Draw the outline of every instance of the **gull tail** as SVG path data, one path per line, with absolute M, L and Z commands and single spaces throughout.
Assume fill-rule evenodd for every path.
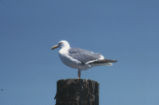
M 118 60 L 105 59 L 101 60 L 97 60 L 93 62 L 88 63 L 93 66 L 99 66 L 103 65 L 112 66 L 112 63 L 116 63 L 117 61 Z

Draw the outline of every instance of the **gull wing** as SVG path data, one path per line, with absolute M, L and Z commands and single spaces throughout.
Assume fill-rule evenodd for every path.
M 101 58 L 101 57 L 105 58 L 100 54 L 96 53 L 86 50 L 78 48 L 71 48 L 69 51 L 69 55 L 73 58 L 79 61 L 80 61 L 80 62 L 85 64 L 85 63 L 97 60 Z

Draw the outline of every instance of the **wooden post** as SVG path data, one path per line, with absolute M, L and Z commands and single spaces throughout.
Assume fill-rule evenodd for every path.
M 99 86 L 98 82 L 92 80 L 78 79 L 68 79 L 64 80 L 59 80 L 57 83 L 57 92 L 55 97 L 56 101 L 56 105 L 99 105 Z

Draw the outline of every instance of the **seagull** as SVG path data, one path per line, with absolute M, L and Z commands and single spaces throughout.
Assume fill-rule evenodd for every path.
M 78 48 L 71 48 L 69 42 L 65 40 L 62 40 L 58 42 L 58 44 L 51 47 L 51 50 L 53 50 L 57 48 L 60 48 L 59 52 L 59 56 L 62 62 L 66 65 L 72 68 L 74 68 L 78 70 L 78 79 L 82 78 L 81 77 L 81 72 L 82 70 L 86 70 L 95 66 L 102 66 L 106 65 L 107 66 L 111 66 L 113 62 L 114 63 L 118 61 L 117 60 L 105 59 L 103 55 L 101 54 L 95 53 L 91 51 L 86 50 Z

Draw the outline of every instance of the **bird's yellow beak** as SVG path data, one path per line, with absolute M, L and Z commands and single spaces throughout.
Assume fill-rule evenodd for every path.
M 55 45 L 51 47 L 51 50 L 53 50 L 59 47 L 58 45 Z

